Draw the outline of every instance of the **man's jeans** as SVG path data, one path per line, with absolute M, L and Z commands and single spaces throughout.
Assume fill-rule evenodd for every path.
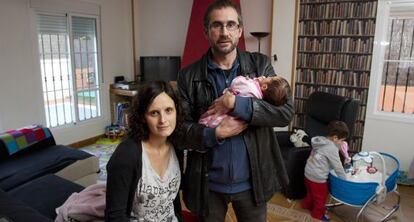
M 209 215 L 201 218 L 201 221 L 206 222 L 221 222 L 225 221 L 225 217 L 227 212 L 229 202 L 232 203 L 232 207 L 236 215 L 238 222 L 266 222 L 266 203 L 258 206 L 254 203 L 253 196 L 251 190 L 246 191 L 234 194 L 227 194 L 210 191 L 208 199 Z

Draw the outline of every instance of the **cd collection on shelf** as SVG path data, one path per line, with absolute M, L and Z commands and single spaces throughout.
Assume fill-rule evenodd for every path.
M 298 32 L 298 39 L 295 84 L 295 116 L 293 120 L 293 128 L 303 128 L 305 121 L 306 102 L 310 94 L 315 91 L 323 91 L 360 100 L 360 107 L 353 135 L 350 139 L 350 150 L 357 151 L 361 150 L 368 93 L 375 27 L 377 8 L 377 0 L 300 0 Z

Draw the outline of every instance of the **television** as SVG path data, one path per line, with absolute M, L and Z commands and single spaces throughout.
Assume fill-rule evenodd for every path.
M 163 80 L 167 82 L 172 81 L 176 81 L 178 72 L 180 70 L 181 60 L 180 56 L 140 56 L 140 69 L 141 81 L 146 82 L 158 80 Z

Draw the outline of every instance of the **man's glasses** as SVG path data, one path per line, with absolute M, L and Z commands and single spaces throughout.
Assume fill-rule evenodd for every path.
M 220 32 L 224 27 L 229 31 L 233 31 L 237 30 L 240 26 L 240 25 L 233 21 L 230 21 L 225 24 L 224 24 L 220 22 L 214 22 L 210 24 L 210 30 L 216 32 Z

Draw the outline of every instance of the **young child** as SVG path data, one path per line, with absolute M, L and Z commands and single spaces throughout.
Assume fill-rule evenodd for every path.
M 224 94 L 228 91 L 238 96 L 248 97 L 252 97 L 264 100 L 276 106 L 284 105 L 287 101 L 287 95 L 289 87 L 289 83 L 282 77 L 278 76 L 274 76 L 268 77 L 262 76 L 255 78 L 251 78 L 243 76 L 237 76 L 231 83 L 230 87 L 225 90 L 223 94 Z M 219 114 L 209 115 L 206 111 L 200 118 L 199 123 L 209 127 L 213 128 L 219 125 L 222 121 L 229 114 Z
M 333 169 L 338 177 L 346 178 L 344 169 L 339 156 L 339 150 L 341 145 L 348 136 L 349 134 L 349 130 L 346 124 L 341 121 L 331 121 L 327 127 L 327 137 L 319 136 L 313 137 L 311 140 L 312 146 L 312 150 L 305 167 L 305 184 L 307 188 L 307 194 L 302 203 L 302 208 L 311 210 L 311 217 L 325 221 L 329 221 L 329 217 L 325 213 L 326 210 L 325 205 L 326 199 L 328 195 L 328 186 L 327 182 L 329 171 Z

